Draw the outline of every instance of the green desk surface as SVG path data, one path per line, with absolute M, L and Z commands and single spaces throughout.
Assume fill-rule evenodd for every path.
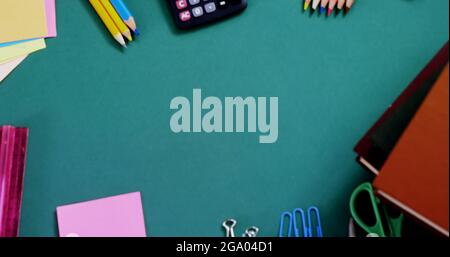
M 349 214 L 348 202 L 351 191 L 370 176 L 356 163 L 352 148 L 363 134 L 448 39 L 449 0 L 396 0 L 358 1 L 347 17 L 320 17 L 302 13 L 300 0 L 249 0 L 248 9 L 238 17 L 191 32 L 180 32 L 175 29 L 164 0 L 128 0 L 128 7 L 133 11 L 142 35 L 124 51 L 116 45 L 86 0 L 80 1 L 57 1 L 58 38 L 47 40 L 47 49 L 32 55 L 0 85 L 0 123 L 30 127 L 30 133 L 20 234 L 24 236 L 54 236 L 58 235 L 55 208 L 60 205 L 135 191 L 142 193 L 148 236 L 223 236 L 221 221 L 231 216 L 239 221 L 235 231 L 240 234 L 250 225 L 260 226 L 262 236 L 277 236 L 280 212 L 298 207 L 318 206 L 321 211 L 324 234 L 328 236 L 346 236 Z M 175 134 L 169 128 L 171 113 L 168 102 L 177 95 L 192 97 L 192 88 L 202 88 L 203 96 L 279 96 L 279 138 L 276 144 L 259 144 L 255 133 Z

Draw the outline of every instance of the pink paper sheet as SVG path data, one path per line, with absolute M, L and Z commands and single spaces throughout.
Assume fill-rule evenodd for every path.
M 140 192 L 135 192 L 106 198 L 68 205 L 57 207 L 57 214 L 59 233 L 60 237 L 146 237 L 146 232 Z
M 55 37 L 57 36 L 56 23 L 56 17 L 55 0 L 45 0 L 46 10 L 47 31 L 48 34 L 47 37 Z

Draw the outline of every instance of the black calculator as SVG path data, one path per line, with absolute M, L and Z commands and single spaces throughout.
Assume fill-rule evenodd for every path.
M 247 0 L 166 0 L 169 4 L 170 10 L 175 21 L 176 26 L 181 29 L 188 29 L 202 25 L 205 25 L 242 12 L 247 6 Z

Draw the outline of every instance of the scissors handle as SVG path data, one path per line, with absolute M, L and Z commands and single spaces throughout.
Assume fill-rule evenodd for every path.
M 381 237 L 385 237 L 386 235 L 382 225 L 381 216 L 379 211 L 378 204 L 379 200 L 375 197 L 371 183 L 367 182 L 358 186 L 353 192 L 350 199 L 350 210 L 353 218 L 359 226 L 365 230 L 369 234 L 373 233 L 377 234 Z M 375 220 L 375 224 L 371 226 L 365 223 L 358 213 L 356 209 L 356 198 L 363 192 L 367 192 L 370 198 L 370 202 Z
M 383 209 L 389 228 L 389 236 L 394 237 L 401 237 L 402 225 L 404 217 L 404 216 L 405 215 L 401 214 L 396 217 L 391 216 L 388 211 L 388 209 L 386 205 L 383 205 Z

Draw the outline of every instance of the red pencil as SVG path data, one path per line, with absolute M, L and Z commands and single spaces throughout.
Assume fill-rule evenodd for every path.
M 329 3 L 328 11 L 328 15 L 329 17 L 332 13 L 336 5 L 338 0 L 330 0 Z

